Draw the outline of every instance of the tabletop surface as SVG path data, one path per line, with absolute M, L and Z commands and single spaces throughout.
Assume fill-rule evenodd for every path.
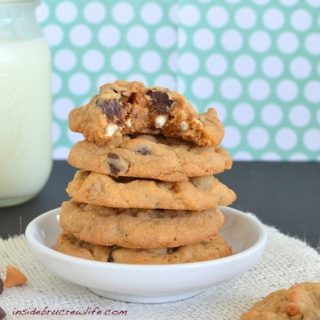
M 237 192 L 237 200 L 231 207 L 256 214 L 264 223 L 275 226 L 284 233 L 304 240 L 316 249 L 320 244 L 320 162 L 235 162 L 232 170 L 219 175 L 219 179 Z M 24 204 L 12 207 L 0 208 L 0 237 L 4 238 L 24 232 L 26 226 L 36 216 L 46 211 L 60 206 L 61 202 L 68 199 L 65 189 L 67 184 L 73 177 L 75 170 L 64 161 L 55 161 L 51 175 L 45 187 L 35 198 Z

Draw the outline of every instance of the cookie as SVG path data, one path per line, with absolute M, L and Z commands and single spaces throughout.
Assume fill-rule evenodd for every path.
M 173 248 L 149 249 L 131 249 L 115 246 L 110 247 L 104 246 L 93 245 L 87 242 L 82 241 L 69 234 L 62 234 L 59 238 L 55 249 L 60 252 L 77 257 L 92 260 L 107 262 L 134 264 L 167 264 L 184 263 L 204 261 L 208 260 L 221 258 L 232 254 L 232 250 L 221 236 L 217 235 L 208 240 L 204 240 L 199 243 Z
M 101 141 L 108 141 L 113 137 L 128 134 L 140 133 L 161 134 L 168 137 L 178 137 L 188 141 L 191 141 L 201 146 L 209 146 L 214 147 L 220 143 L 224 134 L 224 129 L 214 109 L 209 109 L 206 113 L 198 115 L 189 102 L 181 95 L 175 92 L 165 88 L 155 87 L 145 87 L 141 82 L 116 81 L 113 83 L 109 83 L 102 86 L 99 93 L 92 98 L 89 103 L 84 106 L 72 110 L 69 115 L 69 126 L 72 131 L 82 133 L 87 140 L 96 142 Z
M 210 209 L 223 205 L 229 205 L 235 200 L 236 196 L 234 192 L 212 176 L 189 178 L 189 181 L 173 182 L 166 182 L 155 180 L 146 180 L 130 178 L 117 178 L 103 174 L 86 171 L 77 171 L 74 178 L 68 185 L 67 192 L 70 197 L 79 202 L 115 208 L 165 209 L 180 210 L 194 210 L 198 211 Z
M 303 283 L 295 285 L 286 290 L 282 289 L 274 292 L 270 294 L 262 300 L 256 303 L 249 312 L 244 313 L 241 318 L 243 320 L 298 320 L 313 320 L 320 319 L 320 283 Z
M 69 164 L 77 168 L 116 176 L 136 177 L 143 178 L 149 178 L 167 181 L 181 181 L 186 180 L 190 177 L 202 176 L 220 173 L 232 167 L 232 160 L 227 152 L 221 148 L 200 147 L 194 144 L 175 139 L 165 138 L 160 136 L 144 135 L 139 135 L 135 137 L 125 136 L 118 139 L 113 139 L 109 143 L 99 146 L 92 142 L 86 141 L 81 141 L 75 144 L 71 150 L 68 159 Z
M 118 209 L 78 203 L 71 200 L 63 203 L 61 207 L 59 223 L 64 230 L 82 240 L 95 244 L 109 246 L 116 245 L 131 248 L 150 248 L 173 247 L 199 242 L 216 234 L 218 230 L 223 224 L 224 218 L 219 209 L 212 209 L 204 211 L 145 210 L 139 209 Z

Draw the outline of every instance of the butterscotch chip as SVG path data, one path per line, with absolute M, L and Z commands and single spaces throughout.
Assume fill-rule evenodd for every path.
M 63 202 L 60 213 L 60 218 L 59 223 L 64 230 L 80 239 L 94 244 L 107 246 L 116 245 L 131 248 L 146 248 L 175 247 L 198 242 L 209 238 L 215 235 L 224 222 L 224 217 L 219 209 L 213 209 L 197 212 L 192 211 L 170 210 L 117 209 L 79 203 L 72 200 Z
M 109 141 L 114 137 L 127 134 L 140 133 L 161 134 L 168 137 L 174 137 L 181 138 L 188 141 L 192 141 L 201 146 L 209 146 L 214 147 L 220 143 L 224 134 L 224 129 L 214 109 L 210 109 L 202 115 L 198 115 L 195 110 L 187 100 L 181 95 L 169 89 L 158 87 L 146 87 L 140 82 L 116 81 L 113 83 L 108 83 L 102 86 L 99 93 L 91 99 L 89 103 L 82 107 L 72 110 L 69 115 L 69 126 L 72 131 L 79 132 L 85 136 L 86 140 L 98 142 Z
M 307 282 L 305 283 L 297 284 L 287 289 L 282 289 L 271 293 L 263 299 L 255 304 L 250 311 L 247 312 L 242 315 L 241 320 L 316 320 L 320 319 L 320 283 L 315 283 Z
M 21 286 L 27 283 L 27 277 L 19 270 L 13 266 L 12 265 L 8 265 L 10 266 L 7 266 L 6 274 L 6 278 L 4 282 L 4 287 L 7 288 L 13 287 L 16 286 Z
M 191 210 L 201 211 L 214 208 L 218 206 L 231 204 L 236 197 L 235 193 L 213 176 L 199 177 L 191 178 L 187 181 L 175 182 L 168 182 L 127 178 L 116 178 L 103 174 L 86 171 L 78 171 L 75 175 L 74 179 L 70 182 L 67 188 L 67 192 L 71 198 L 79 202 L 115 208 L 131 208 L 154 209 Z
M 68 163 L 77 168 L 116 176 L 121 176 L 145 178 L 149 178 L 167 181 L 179 181 L 186 180 L 191 177 L 203 176 L 220 173 L 227 169 L 231 169 L 232 161 L 228 153 L 221 148 L 200 147 L 192 143 L 181 140 L 166 138 L 160 136 L 141 135 L 134 137 L 125 136 L 121 139 L 115 139 L 104 145 L 99 146 L 92 142 L 86 141 L 82 141 L 75 144 L 72 148 L 68 158 Z
M 87 242 L 82 241 L 69 234 L 62 234 L 59 238 L 55 249 L 60 252 L 77 257 L 93 260 L 118 263 L 139 264 L 166 264 L 185 263 L 203 261 L 220 258 L 231 255 L 232 251 L 224 239 L 218 234 L 210 239 L 202 241 L 198 243 L 174 248 L 165 248 L 149 250 L 145 249 L 131 249 L 115 246 L 110 247 L 93 245 Z

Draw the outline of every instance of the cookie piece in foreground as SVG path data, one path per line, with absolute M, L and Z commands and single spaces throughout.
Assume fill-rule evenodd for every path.
M 320 319 L 320 283 L 307 282 L 294 285 L 288 289 L 282 289 L 271 293 L 263 299 L 255 304 L 250 311 L 247 312 L 242 315 L 241 320 L 316 320 Z
M 167 181 L 181 181 L 186 180 L 190 177 L 204 176 L 213 174 L 217 174 L 231 168 L 232 164 L 231 158 L 227 152 L 221 148 L 200 147 L 192 143 L 181 140 L 149 135 L 139 135 L 135 137 L 125 136 L 121 138 L 112 140 L 108 143 L 100 146 L 92 142 L 86 141 L 80 141 L 73 146 L 69 154 L 68 160 L 69 164 L 77 168 L 116 176 L 121 176 L 156 179 Z
M 221 236 L 217 235 L 208 240 L 204 240 L 199 243 L 173 248 L 165 248 L 149 250 L 145 249 L 130 249 L 116 246 L 110 247 L 93 245 L 87 242 L 82 241 L 69 234 L 61 234 L 55 249 L 60 252 L 77 257 L 92 260 L 108 262 L 132 264 L 167 264 L 184 263 L 204 261 L 208 260 L 221 258 L 232 254 L 232 250 Z
M 140 82 L 116 81 L 113 83 L 108 83 L 100 87 L 100 92 L 91 99 L 88 104 L 76 109 L 72 110 L 69 115 L 69 126 L 72 131 L 82 133 L 87 140 L 96 142 L 103 141 L 108 141 L 113 137 L 127 134 L 140 133 L 161 134 L 168 137 L 177 137 L 188 141 L 192 141 L 201 146 L 209 146 L 213 147 L 219 144 L 222 140 L 224 133 L 223 127 L 214 109 L 210 109 L 205 113 L 199 115 L 185 98 L 178 93 L 165 88 L 157 87 L 146 87 Z
M 214 208 L 218 206 L 229 205 L 235 200 L 236 196 L 234 192 L 214 177 L 210 176 L 190 178 L 188 181 L 172 182 L 167 182 L 155 180 L 148 180 L 128 178 L 117 178 L 102 174 L 86 171 L 77 171 L 73 179 L 68 185 L 67 192 L 70 197 L 79 202 L 115 208 L 131 208 L 154 209 L 191 210 L 201 211 Z
M 150 248 L 175 247 L 198 242 L 209 238 L 215 235 L 223 224 L 224 218 L 219 209 L 212 209 L 204 211 L 154 210 L 132 209 L 117 209 L 79 203 L 70 200 L 62 203 L 59 222 L 61 227 L 67 232 L 84 241 L 99 245 L 109 246 L 116 245 L 131 248 Z

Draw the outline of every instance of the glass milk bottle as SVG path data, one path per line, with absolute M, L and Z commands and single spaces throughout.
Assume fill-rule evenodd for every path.
M 50 54 L 48 46 L 36 22 L 35 11 L 38 1 L 26 0 L 0 0 L 0 207 L 18 204 L 26 201 L 38 193 L 47 181 L 52 166 L 51 147 L 51 92 L 50 87 L 51 69 Z

